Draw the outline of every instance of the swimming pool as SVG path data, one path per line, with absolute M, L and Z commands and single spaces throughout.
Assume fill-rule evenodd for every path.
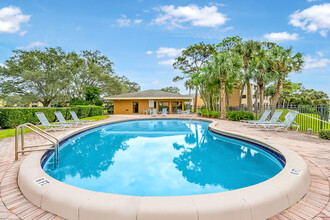
M 113 123 L 85 131 L 61 142 L 59 153 L 60 162 L 56 169 L 53 168 L 53 158 L 50 154 L 43 164 L 43 168 L 46 173 L 55 179 L 73 186 L 93 191 L 135 196 L 179 196 L 215 193 L 233 190 L 257 184 L 269 179 L 279 173 L 284 168 L 284 161 L 273 152 L 255 144 L 217 134 L 208 130 L 209 122 L 191 120 L 153 119 L 149 120 L 139 120 Z

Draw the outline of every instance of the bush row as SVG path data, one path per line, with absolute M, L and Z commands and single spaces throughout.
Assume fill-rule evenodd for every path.
M 319 136 L 320 138 L 330 140 L 330 130 L 322 130 L 319 132 Z
M 232 112 L 227 112 L 227 118 L 232 121 L 249 120 L 254 120 L 255 118 L 253 114 L 253 113 L 242 111 L 230 111 Z
M 242 111 L 227 111 L 227 116 L 228 120 L 234 121 L 247 120 L 254 120 L 255 117 L 254 117 L 253 113 Z M 204 117 L 215 118 L 220 118 L 221 114 L 220 112 L 214 111 L 208 111 L 205 109 L 200 109 L 197 114 Z
M 221 115 L 221 113 L 216 111 L 207 111 L 206 109 L 202 109 L 200 110 L 196 113 L 200 116 L 212 118 L 219 118 Z
M 37 112 L 43 112 L 49 121 L 52 122 L 56 120 L 54 112 L 59 110 L 67 120 L 71 119 L 71 115 L 70 115 L 69 111 L 74 111 L 79 118 L 84 118 L 98 115 L 102 115 L 103 108 L 99 106 L 73 106 L 75 107 L 61 108 L 6 108 L 0 109 L 0 128 L 13 128 L 18 125 L 26 123 L 30 123 L 35 124 L 39 123 L 39 121 L 35 114 Z

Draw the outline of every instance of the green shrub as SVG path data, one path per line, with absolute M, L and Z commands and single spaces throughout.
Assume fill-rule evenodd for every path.
M 84 118 L 98 115 L 102 115 L 103 108 L 99 106 L 75 106 L 68 108 L 6 108 L 0 109 L 0 128 L 13 128 L 19 124 L 30 123 L 35 124 L 39 123 L 39 121 L 35 114 L 37 112 L 43 112 L 48 120 L 51 122 L 55 121 L 56 119 L 54 112 L 59 110 L 67 120 L 71 119 L 71 116 L 69 112 L 71 110 L 76 112 L 79 118 Z
M 205 109 L 201 109 L 196 113 L 200 116 L 214 118 L 219 118 L 220 116 L 220 112 L 214 111 L 208 111 Z
M 252 113 L 243 111 L 230 111 L 232 112 L 227 112 L 227 118 L 232 121 L 249 120 L 254 120 L 254 115 Z
M 220 116 L 220 112 L 214 111 L 210 111 L 209 113 L 209 117 L 215 118 L 219 118 Z
M 330 130 L 322 130 L 319 132 L 319 136 L 320 138 L 330 140 Z

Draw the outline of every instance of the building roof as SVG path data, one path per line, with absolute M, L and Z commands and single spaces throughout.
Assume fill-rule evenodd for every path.
M 146 90 L 138 92 L 129 93 L 116 95 L 108 97 L 104 97 L 105 100 L 121 100 L 140 99 L 180 99 L 189 100 L 192 98 L 186 95 L 176 94 L 177 93 L 163 92 L 165 91 L 150 89 L 152 90 Z

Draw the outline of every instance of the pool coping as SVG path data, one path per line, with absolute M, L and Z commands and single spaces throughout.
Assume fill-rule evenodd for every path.
M 233 132 L 229 133 L 216 128 L 216 122 L 208 119 L 195 119 L 211 122 L 209 128 L 216 133 L 238 138 L 260 144 L 269 148 L 283 155 L 286 160 L 286 164 L 282 171 L 271 179 L 255 185 L 235 190 L 218 193 L 200 195 L 184 196 L 162 197 L 149 197 L 129 196 L 97 192 L 87 190 L 79 188 L 63 183 L 47 175 L 41 168 L 41 159 L 45 152 L 35 152 L 31 154 L 25 159 L 20 167 L 18 182 L 20 188 L 25 197 L 35 205 L 65 218 L 72 219 L 137 219 L 141 220 L 156 219 L 232 219 L 266 219 L 278 213 L 299 201 L 307 192 L 311 183 L 309 171 L 306 164 L 303 159 L 294 152 L 285 147 L 259 140 L 254 137 L 242 136 Z M 126 121 L 152 119 L 161 119 L 151 117 L 140 119 L 123 119 L 91 125 L 70 133 L 61 136 L 59 140 L 63 140 L 80 132 L 104 125 L 114 123 Z M 41 187 L 33 181 L 41 177 L 45 178 L 51 182 Z M 292 168 L 301 171 L 300 176 L 290 173 Z M 183 119 L 181 118 L 170 118 L 173 119 Z

